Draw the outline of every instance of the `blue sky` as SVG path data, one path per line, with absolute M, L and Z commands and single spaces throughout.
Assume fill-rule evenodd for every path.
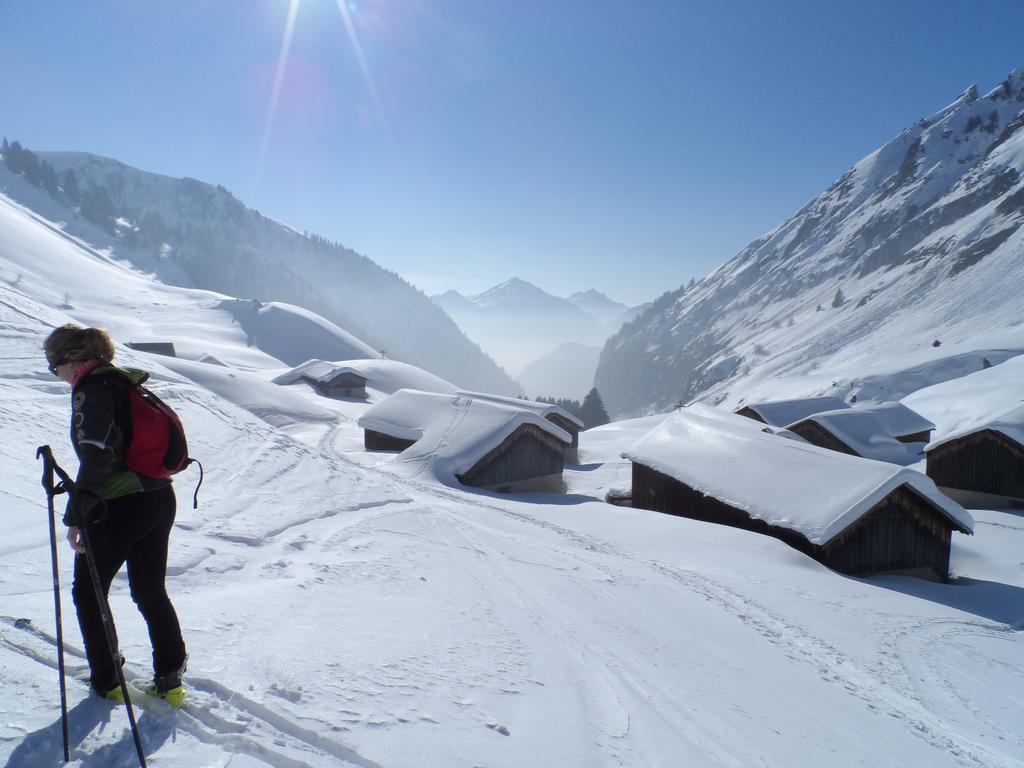
M 981 1 L 729 2 L 566 0 L 354 0 L 346 3 L 352 35 L 336 0 L 300 0 L 287 63 L 278 63 L 292 0 L 95 0 L 85 3 L 45 0 L 0 0 L 0 132 L 35 149 L 92 151 L 150 171 L 220 183 L 266 215 L 344 243 L 431 293 L 450 288 L 473 294 L 515 275 L 558 295 L 594 287 L 625 303 L 640 303 L 706 273 L 807 203 L 851 165 L 918 119 L 953 101 L 972 82 L 985 93 L 1024 61 L 1024 2 Z M 282 72 L 274 121 L 267 120 L 277 72 Z

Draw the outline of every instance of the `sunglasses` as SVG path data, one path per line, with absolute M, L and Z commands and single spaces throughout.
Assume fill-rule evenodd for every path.
M 62 357 L 52 362 L 48 365 L 48 370 L 52 375 L 57 376 L 57 368 L 60 366 L 70 362 L 70 359 L 66 357 Z

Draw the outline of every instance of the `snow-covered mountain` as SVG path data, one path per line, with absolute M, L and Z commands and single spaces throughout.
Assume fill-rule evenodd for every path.
M 225 189 L 188 178 L 179 179 L 142 171 L 108 158 L 78 152 L 38 152 L 34 155 L 51 166 L 58 180 L 66 182 L 70 170 L 74 188 L 49 197 L 14 174 L 0 162 L 0 190 L 50 218 L 66 222 L 67 231 L 174 284 L 193 286 L 265 301 L 283 301 L 315 311 L 378 350 L 386 350 L 387 356 L 415 364 L 462 385 L 517 394 L 516 384 L 472 342 L 426 296 L 399 277 L 352 250 L 314 235 L 304 234 L 246 207 Z
M 521 373 L 531 363 L 552 352 L 563 343 L 571 342 L 584 345 L 599 346 L 637 311 L 613 301 L 603 294 L 594 290 L 578 292 L 567 298 L 557 297 L 522 279 L 512 278 L 480 294 L 467 296 L 452 290 L 434 296 L 433 300 L 445 310 L 466 334 L 514 374 Z M 576 385 L 566 380 L 553 395 L 567 396 Z
M 47 508 L 34 451 L 47 443 L 67 470 L 76 470 L 68 432 L 70 389 L 47 371 L 40 346 L 53 327 L 69 322 L 107 326 L 118 345 L 118 361 L 150 370 L 152 387 L 183 417 L 192 453 L 206 464 L 198 511 L 186 502 L 195 470 L 174 478 L 180 500 L 170 546 L 167 581 L 190 653 L 185 706 L 177 711 L 140 696 L 137 722 L 148 765 L 265 768 L 414 768 L 487 765 L 491 768 L 619 768 L 764 766 L 1024 768 L 1024 601 L 1024 524 L 1015 511 L 971 510 L 976 535 L 952 537 L 950 584 L 896 576 L 853 579 L 831 571 L 778 540 L 738 529 L 603 503 L 606 492 L 628 488 L 630 470 L 621 453 L 661 421 L 660 416 L 615 423 L 580 433 L 580 463 L 565 468 L 566 494 L 496 494 L 441 482 L 390 452 L 366 452 L 357 419 L 396 388 L 450 389 L 421 370 L 389 360 L 357 361 L 368 378 L 368 402 L 320 397 L 307 383 L 273 384 L 287 370 L 276 355 L 357 349 L 360 342 L 307 310 L 163 284 L 0 194 L 0 531 L 0 682 L 0 763 L 8 768 L 64 766 Z M 85 659 L 69 593 L 74 559 L 62 536 L 57 540 L 72 768 L 138 766 L 124 709 L 89 694 Z M 1019 397 L 1022 356 L 965 377 L 958 358 L 959 387 L 930 387 L 914 405 L 942 431 L 1006 407 Z M 128 678 L 142 682 L 150 671 L 150 641 L 122 573 L 109 595 Z M 178 358 L 150 354 L 125 346 L 132 339 L 175 341 Z M 870 382 L 874 390 L 905 391 L 925 382 L 925 373 Z M 898 352 L 877 349 L 887 370 L 901 365 Z
M 612 414 L 635 414 L 663 409 L 681 397 L 736 404 L 743 395 L 763 397 L 791 390 L 798 377 L 804 390 L 793 394 L 845 393 L 879 370 L 882 349 L 888 366 L 902 358 L 905 368 L 926 367 L 946 356 L 997 348 L 1024 349 L 1024 304 L 1020 287 L 1024 282 L 1024 71 L 1019 69 L 983 97 L 973 85 L 947 107 L 912 126 L 860 162 L 786 222 L 752 243 L 696 285 L 667 293 L 605 344 L 595 382 Z
M 630 307 L 610 299 L 606 294 L 593 289 L 585 291 L 576 292 L 567 297 L 567 301 L 596 318 L 613 334 L 624 323 L 634 318 L 644 310 L 647 305 L 642 305 L 635 307 Z

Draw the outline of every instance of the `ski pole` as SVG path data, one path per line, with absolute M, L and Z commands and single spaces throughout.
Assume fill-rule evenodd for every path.
M 88 533 L 88 520 L 78 519 L 74 521 L 79 529 L 85 551 L 85 556 L 111 658 L 123 697 L 141 768 L 147 768 L 141 739 L 117 647 L 112 616 L 107 598 L 103 589 Z M 62 480 L 55 488 L 55 493 L 81 494 L 85 492 L 79 490 L 69 476 L 52 458 L 50 453 L 50 461 L 53 469 Z M 93 494 L 100 505 L 106 506 L 101 498 Z
M 54 597 L 59 679 L 62 725 L 64 763 L 70 762 L 69 727 L 66 692 L 62 621 L 56 534 L 54 518 L 55 512 L 53 499 L 55 494 L 52 451 L 47 444 L 37 449 L 36 459 L 43 459 L 42 483 L 47 495 L 49 531 L 51 553 L 52 581 Z

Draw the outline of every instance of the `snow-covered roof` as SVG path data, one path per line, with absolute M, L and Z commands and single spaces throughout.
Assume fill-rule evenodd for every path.
M 756 412 L 767 424 L 780 427 L 785 427 L 801 420 L 813 414 L 825 411 L 850 408 L 842 399 L 830 396 L 817 397 L 756 403 L 750 403 L 744 406 Z
M 984 421 L 980 421 L 976 424 L 951 433 L 926 445 L 926 451 L 930 451 L 939 446 L 977 432 L 988 430 L 999 432 L 1024 448 L 1024 405 L 1005 412 L 994 419 Z
M 449 394 L 457 392 L 457 387 L 450 382 L 413 365 L 399 361 L 386 359 L 357 359 L 353 360 L 334 361 L 331 365 L 349 369 L 367 379 L 367 389 L 371 399 L 379 399 L 379 395 L 387 396 L 401 389 L 414 389 Z M 300 380 L 302 373 L 295 375 L 292 370 L 273 379 L 279 383 L 289 383 Z M 323 362 L 315 360 L 306 362 Z
M 524 409 L 537 414 L 545 418 L 550 415 L 556 414 L 576 425 L 581 429 L 585 426 L 582 420 L 559 406 L 552 404 L 503 396 L 487 393 L 459 390 L 458 394 L 480 400 L 485 400 L 496 403 Z
M 1017 350 L 1017 354 L 1006 357 L 1008 350 L 998 350 L 1004 361 L 979 370 L 977 364 L 974 370 L 915 391 L 902 399 L 904 403 L 936 424 L 933 439 L 943 440 L 950 435 L 973 429 L 984 422 L 1024 405 L 1024 389 L 1020 386 L 1024 378 L 1024 355 Z M 1000 358 L 988 351 L 994 361 Z
M 311 359 L 301 364 L 289 371 L 274 378 L 273 383 L 283 385 L 291 384 L 304 379 L 324 383 L 329 382 L 341 374 L 350 373 L 365 379 L 367 378 L 354 367 L 346 363 L 336 363 L 315 359 Z
M 807 442 L 804 438 L 791 430 L 781 427 L 765 424 L 730 411 L 703 403 L 693 403 L 685 407 L 685 411 L 702 417 L 720 421 L 737 429 L 754 431 L 766 434 L 779 436 L 800 442 Z
M 902 465 L 914 463 L 919 459 L 902 443 L 895 438 L 883 418 L 874 411 L 864 408 L 847 408 L 814 414 L 790 426 L 791 429 L 804 422 L 813 421 L 837 438 L 861 457 Z
M 896 437 L 914 434 L 935 429 L 935 424 L 917 412 L 899 402 L 884 402 L 853 407 L 853 411 L 858 413 L 869 412 L 874 414 L 880 419 L 888 434 Z
M 565 444 L 571 444 L 571 435 L 539 415 L 524 409 L 462 395 L 451 395 L 402 389 L 368 409 L 358 421 L 360 427 L 417 443 L 404 450 L 396 460 L 430 464 L 439 478 L 447 479 L 466 472 L 523 424 L 533 424 Z
M 906 485 L 936 506 L 957 528 L 970 532 L 974 521 L 962 507 L 939 492 L 932 480 L 920 473 L 890 464 L 851 456 L 727 423 L 724 419 L 711 418 L 685 410 L 668 417 L 622 456 L 643 464 L 769 524 L 792 529 L 804 535 L 813 544 L 824 545 L 899 486 Z

